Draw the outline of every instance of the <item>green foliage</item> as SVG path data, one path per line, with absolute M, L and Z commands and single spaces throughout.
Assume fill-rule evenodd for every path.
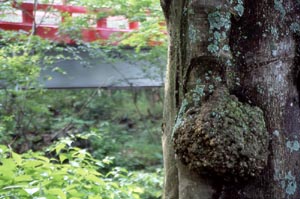
M 7 59 L 15 59 L 16 64 L 12 64 L 5 59 L 3 64 L 8 66 L 4 71 L 5 75 L 1 76 L 1 80 L 6 83 L 6 89 L 0 91 L 1 116 L 0 129 L 0 142 L 11 146 L 19 152 L 24 152 L 30 149 L 39 150 L 48 145 L 53 141 L 60 137 L 88 133 L 92 131 L 97 132 L 97 136 L 102 137 L 78 143 L 83 147 L 88 147 L 91 152 L 98 158 L 103 158 L 106 156 L 113 156 L 116 160 L 113 165 L 120 166 L 124 166 L 130 169 L 143 169 L 147 167 L 156 166 L 161 164 L 160 130 L 160 123 L 162 103 L 160 98 L 161 94 L 159 90 L 150 90 L 141 92 L 133 91 L 77 90 L 68 91 L 44 90 L 39 88 L 36 79 L 40 72 L 40 68 L 39 64 L 41 59 L 45 62 L 50 63 L 58 59 L 63 58 L 58 54 L 54 54 L 53 57 L 42 57 L 42 51 L 47 52 L 47 49 L 57 49 L 59 53 L 63 48 L 50 45 L 42 40 L 39 43 L 39 38 L 32 36 L 31 42 L 36 42 L 31 49 L 34 50 L 35 54 L 22 55 L 26 50 L 17 51 L 29 61 L 33 62 L 37 65 L 28 64 L 28 70 L 24 70 L 25 63 L 21 62 L 19 57 L 9 57 L 14 46 L 26 49 L 23 45 L 27 44 L 26 37 L 22 34 L 15 38 L 19 39 L 10 45 L 10 49 L 4 45 L 2 53 L 6 55 Z M 152 51 L 151 57 L 141 51 L 142 57 L 133 57 L 132 59 L 148 59 L 154 62 L 159 59 L 161 49 L 157 47 L 157 49 Z M 96 44 L 87 44 L 79 47 L 90 51 L 90 53 L 96 53 Z M 62 50 L 67 50 L 72 55 L 76 56 L 76 49 L 70 47 Z M 15 34 L 11 32 L 11 35 L 7 34 L 7 38 L 3 37 L 3 41 L 11 39 Z M 113 58 L 108 57 L 107 60 L 113 62 Z M 162 65 L 159 70 L 163 70 Z M 35 73 L 30 72 L 34 69 Z M 151 99 L 154 97 L 158 99 Z M 32 57 L 36 58 L 31 60 Z
M 123 55 L 120 59 L 132 60 L 130 62 L 136 62 L 142 60 L 149 61 L 144 66 L 145 73 L 149 69 L 148 65 L 153 64 L 157 65 L 156 71 L 161 74 L 164 69 L 165 63 L 165 57 L 161 56 L 166 54 L 166 42 L 162 43 L 166 37 L 158 29 L 158 23 L 154 23 L 154 18 L 150 17 L 144 20 L 146 25 L 142 26 L 142 33 L 136 33 L 128 35 L 123 38 L 124 45 L 129 45 L 137 47 L 136 53 L 128 52 L 122 48 L 114 46 L 101 46 L 98 42 L 92 43 L 82 43 L 78 37 L 78 29 L 88 26 L 89 18 L 84 18 L 76 17 L 74 20 L 65 15 L 65 22 L 60 26 L 60 30 L 63 35 L 68 35 L 80 44 L 76 48 L 64 46 L 59 46 L 46 40 L 43 40 L 33 35 L 28 35 L 23 32 L 12 32 L 0 31 L 0 42 L 2 45 L 0 49 L 0 85 L 6 89 L 0 92 L 0 102 L 1 106 L 0 111 L 1 117 L 0 140 L 6 144 L 10 144 L 20 152 L 30 149 L 39 149 L 40 145 L 47 144 L 58 137 L 64 136 L 68 134 L 80 133 L 89 129 L 92 125 L 96 125 L 95 119 L 107 120 L 119 113 L 112 114 L 114 106 L 109 99 L 100 100 L 99 96 L 94 98 L 93 92 L 82 92 L 81 95 L 77 93 L 65 93 L 46 91 L 40 89 L 37 80 L 41 70 L 51 65 L 54 71 L 64 73 L 59 67 L 59 60 L 64 59 L 73 59 L 83 62 L 79 54 L 80 51 L 86 52 L 93 57 L 104 56 L 104 62 L 112 63 L 116 61 L 114 54 Z M 137 2 L 131 1 L 127 3 L 136 3 L 135 7 L 141 10 L 143 6 L 153 4 L 153 16 L 157 19 L 163 17 L 160 11 L 158 2 L 154 3 L 150 1 L 141 1 Z M 91 1 L 85 1 L 81 2 L 74 2 L 80 5 L 100 5 L 103 7 L 111 5 L 113 9 L 117 2 L 112 2 L 106 1 L 101 4 Z M 145 46 L 148 46 L 150 38 L 155 40 L 164 37 L 159 42 L 164 45 L 154 47 L 147 51 L 140 50 Z M 136 104 L 129 108 L 135 113 L 127 115 L 134 115 L 138 112 Z M 88 99 L 94 102 L 88 103 L 84 95 L 93 95 Z M 157 24 L 150 28 L 151 32 L 146 28 L 153 24 Z M 0 9 L 5 9 L 5 5 L 3 4 Z M 143 16 L 147 15 L 142 11 Z M 82 63 L 88 66 L 89 63 Z M 96 103 L 96 98 L 100 101 Z M 64 55 L 67 51 L 68 56 Z M 116 100 L 115 103 L 121 103 Z M 51 3 L 46 1 L 43 3 Z
M 17 145 L 20 137 L 23 137 L 26 145 L 30 145 L 37 139 L 29 135 L 36 130 L 37 132 L 38 126 L 43 128 L 44 124 L 46 124 L 43 119 L 37 121 L 35 118 L 44 118 L 50 114 L 46 106 L 40 106 L 44 101 L 43 90 L 39 89 L 39 84 L 37 81 L 41 70 L 40 63 L 43 62 L 45 66 L 52 63 L 57 58 L 44 55 L 44 53 L 48 54 L 50 50 L 54 48 L 58 49 L 61 47 L 55 47 L 49 42 L 33 35 L 29 36 L 23 33 L 15 32 L 10 32 L 0 31 L 1 38 L 0 41 L 1 45 L 0 52 L 0 85 L 2 89 L 0 93 L 0 141 L 4 142 L 8 144 L 14 141 Z M 27 132 L 30 134 L 25 136 L 24 136 Z
M 64 22 L 60 24 L 60 34 L 72 38 L 78 45 L 83 43 L 81 36 L 81 29 L 90 26 L 95 25 L 97 20 L 103 18 L 111 16 L 123 16 L 127 18 L 128 22 L 139 21 L 139 31 L 135 31 L 125 34 L 117 34 L 111 37 L 109 42 L 104 42 L 109 44 L 119 42 L 119 45 L 131 46 L 139 49 L 142 48 L 155 45 L 159 45 L 166 50 L 167 38 L 165 34 L 164 18 L 161 9 L 159 1 L 145 0 L 128 0 L 130 1 L 118 0 L 111 1 L 103 0 L 72 0 L 67 3 L 69 4 L 80 5 L 88 8 L 90 12 L 85 15 L 77 17 L 71 17 L 67 15 L 64 16 Z M 104 8 L 108 11 L 96 11 Z M 103 45 L 104 41 L 100 41 Z
M 160 132 L 160 123 L 162 103 L 159 99 L 150 99 L 153 97 L 162 95 L 156 90 L 150 90 L 137 93 L 130 91 L 81 90 L 81 91 L 42 90 L 38 92 L 34 90 L 22 90 L 15 92 L 3 92 L 0 98 L 3 102 L 1 112 L 1 142 L 9 144 L 14 148 L 21 152 L 31 149 L 37 150 L 41 149 L 44 145 L 48 145 L 59 137 L 95 132 L 99 138 L 91 139 L 91 147 L 88 142 L 81 142 L 81 147 L 90 147 L 90 151 L 98 158 L 103 158 L 106 156 L 114 156 L 118 161 L 114 165 L 121 166 L 125 166 L 129 168 L 144 168 L 151 165 L 159 165 L 161 161 Z
M 72 0 L 68 2 L 77 5 L 81 5 L 89 7 L 91 11 L 96 10 L 100 8 L 109 8 L 112 10 L 106 13 L 102 12 L 103 13 L 97 13 L 99 18 L 112 15 L 123 15 L 127 17 L 132 21 L 141 21 L 146 20 L 146 13 L 150 12 L 152 16 L 160 16 L 162 15 L 160 6 L 159 1 L 145 0 L 126 0 L 128 1 L 120 0 L 109 1 L 105 0 Z
M 1 46 L 0 51 L 0 81 L 3 87 L 7 89 L 15 89 L 16 87 L 23 88 L 31 88 L 36 86 L 36 80 L 39 75 L 40 71 L 40 67 L 39 66 L 41 61 L 46 64 L 51 62 L 51 58 L 47 56 L 42 56 L 50 50 L 54 48 L 50 42 L 43 40 L 38 37 L 34 36 L 28 36 L 23 33 L 15 32 L 6 32 L 0 30 L 0 42 Z
M 64 22 L 60 24 L 59 29 L 59 34 L 62 35 L 68 36 L 72 39 L 78 42 L 78 43 L 81 42 L 80 38 L 81 40 L 82 29 L 87 28 L 89 25 L 90 16 L 82 16 L 74 17 L 67 15 L 69 14 L 64 14 Z
M 141 31 L 133 32 L 122 36 L 120 43 L 124 47 L 112 46 L 103 46 L 101 42 L 85 43 L 80 39 L 80 29 L 90 25 L 92 13 L 84 17 L 72 18 L 65 16 L 65 20 L 60 26 L 60 34 L 68 36 L 77 42 L 78 46 L 74 47 L 59 45 L 24 32 L 12 32 L 0 31 L 0 84 L 3 89 L 0 92 L 0 145 L 0 167 L 0 198 L 33 198 L 37 199 L 52 198 L 86 198 L 91 199 L 112 198 L 154 199 L 160 197 L 162 188 L 162 174 L 160 170 L 162 159 L 160 143 L 161 95 L 161 90 L 132 91 L 88 90 L 45 90 L 41 88 L 37 79 L 40 75 L 41 70 L 51 66 L 56 72 L 65 73 L 59 67 L 59 59 L 73 59 L 83 62 L 78 52 L 87 52 L 91 57 L 104 56 L 104 62 L 116 62 L 116 55 L 123 54 L 121 58 L 135 62 L 142 60 L 147 60 L 149 64 L 156 64 L 158 73 L 164 70 L 166 49 L 166 39 L 163 26 L 159 22 L 163 19 L 158 0 L 154 2 L 148 0 L 138 1 L 120 1 L 118 5 L 113 1 L 90 1 L 72 1 L 79 5 L 89 5 L 91 9 L 99 7 L 110 7 L 116 10 L 113 14 L 119 14 L 127 16 L 130 21 L 141 20 Z M 125 53 L 124 46 L 136 47 L 136 53 Z M 10 4 L 1 3 L 0 9 L 11 8 Z M 143 50 L 151 44 L 160 45 L 152 47 L 148 52 Z M 149 68 L 146 63 L 143 69 L 147 72 Z M 51 145 L 47 151 L 43 152 L 45 147 Z M 82 64 L 88 66 L 88 62 Z
M 48 151 L 54 155 L 54 158 L 49 158 L 40 152 L 28 152 L 21 155 L 14 152 L 10 149 L 2 145 L 0 147 L 0 192 L 1 198 L 27 199 L 36 198 L 40 198 L 54 199 L 58 198 L 103 199 L 121 199 L 158 198 L 161 194 L 161 175 L 160 170 L 153 174 L 147 173 L 130 172 L 121 168 L 116 168 L 104 175 L 98 171 L 102 168 L 109 162 L 105 160 L 100 161 L 93 158 L 87 151 L 76 147 L 72 147 L 72 140 L 62 140 L 51 147 Z
M 106 122 L 107 123 L 102 123 L 99 129 L 94 129 L 97 137 L 92 136 L 91 142 L 92 154 L 98 159 L 102 159 L 108 156 L 114 157 L 114 162 L 113 160 L 112 166 L 121 166 L 125 167 L 130 170 L 139 169 L 153 170 L 153 169 L 162 164 L 162 154 L 161 147 L 158 146 L 160 142 L 158 133 L 159 131 L 159 126 L 152 123 L 139 122 L 135 124 L 129 123 L 125 125 L 137 125 L 133 128 L 127 128 L 122 125 L 118 125 Z

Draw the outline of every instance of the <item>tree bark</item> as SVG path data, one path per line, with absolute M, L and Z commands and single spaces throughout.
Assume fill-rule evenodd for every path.
M 165 87 L 164 128 L 162 139 L 163 143 L 165 175 L 165 182 L 164 199 L 236 199 L 284 199 L 295 199 L 300 197 L 300 171 L 298 166 L 300 158 L 300 149 L 299 139 L 300 132 L 299 71 L 299 37 L 291 29 L 291 24 L 295 24 L 299 10 L 299 3 L 295 0 L 243 0 L 243 13 L 241 17 L 241 7 L 236 7 L 238 0 L 231 8 L 226 0 L 160 0 L 165 15 L 169 36 L 169 57 Z M 175 155 L 173 144 L 173 137 L 175 122 L 182 102 L 195 87 L 198 79 L 204 79 L 209 71 L 222 79 L 220 84 L 227 87 L 232 95 L 236 96 L 241 102 L 256 106 L 263 110 L 267 130 L 270 136 L 268 163 L 261 174 L 255 177 L 239 181 L 227 181 L 220 176 L 216 177 L 212 175 L 203 175 L 191 169 Z M 209 46 L 211 42 L 213 32 L 210 15 L 217 10 L 224 17 L 228 12 L 232 12 L 229 27 L 221 29 L 227 37 L 218 45 L 231 46 L 229 50 L 220 49 L 214 52 Z M 202 101 L 208 100 L 203 97 Z
M 247 191 L 248 198 L 299 198 L 300 193 L 296 186 L 299 184 L 299 170 L 297 166 L 300 157 L 298 152 L 298 136 L 300 132 L 299 101 L 299 95 L 295 81 L 296 77 L 296 44 L 294 36 L 289 29 L 290 19 L 296 17 L 293 11 L 295 1 L 285 1 L 281 11 L 275 6 L 273 1 L 258 1 L 254 2 L 249 0 L 245 2 L 245 13 L 241 20 L 235 24 L 234 35 L 239 38 L 236 44 L 235 52 L 240 51 L 244 56 L 238 56 L 237 59 L 241 80 L 242 95 L 255 104 L 260 106 L 264 111 L 268 131 L 272 137 L 269 148 L 270 150 L 269 163 L 267 168 L 265 174 L 260 177 L 258 185 L 253 184 L 253 192 Z M 248 39 L 242 39 L 245 35 Z

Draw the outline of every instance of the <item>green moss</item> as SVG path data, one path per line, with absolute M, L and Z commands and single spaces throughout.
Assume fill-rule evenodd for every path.
M 172 137 L 174 136 L 174 134 L 179 126 L 182 125 L 183 121 L 183 115 L 185 112 L 187 108 L 188 103 L 186 99 L 185 98 L 182 102 L 181 106 L 177 115 L 177 116 L 174 127 L 173 126 Z
M 300 32 L 300 24 L 296 22 L 293 22 L 290 26 L 290 30 L 294 33 L 295 33 L 299 34 Z
M 231 59 L 230 50 L 230 48 L 228 44 L 228 35 L 230 30 L 231 24 L 231 19 L 232 15 L 235 16 L 241 17 L 243 15 L 244 11 L 244 5 L 243 0 L 229 0 L 225 2 L 225 5 L 226 9 L 222 8 L 222 6 L 220 6 L 215 10 L 212 12 L 208 14 L 209 30 L 210 36 L 208 40 L 209 41 L 209 45 L 207 46 L 207 50 L 214 55 L 218 57 L 222 57 L 229 58 Z
M 197 35 L 199 35 L 199 31 L 197 30 L 193 24 L 189 25 L 188 31 L 189 39 L 192 43 L 196 43 L 197 41 Z
M 297 151 L 295 152 L 299 151 L 300 147 L 300 145 L 298 141 L 297 140 L 291 141 L 290 140 L 286 142 L 286 147 L 291 151 L 289 152 Z
M 269 136 L 266 129 L 262 110 L 258 108 L 239 102 L 235 96 L 230 95 L 227 89 L 223 87 L 215 90 L 208 100 L 199 108 L 190 108 L 186 113 L 181 124 L 177 129 L 174 135 L 174 145 L 177 156 L 192 169 L 202 173 L 208 173 L 222 176 L 226 179 L 232 179 L 245 178 L 258 175 L 267 163 Z
M 218 71 L 214 71 L 208 70 L 207 72 L 203 72 L 203 73 L 202 77 L 195 80 L 189 82 L 190 86 L 188 89 L 189 90 L 185 95 L 185 97 L 187 101 L 191 106 L 192 103 L 192 106 L 197 107 L 201 106 L 202 102 L 206 100 L 214 91 L 216 87 L 220 86 L 223 82 L 223 81 Z
M 285 191 L 287 195 L 294 195 L 296 191 L 297 187 L 296 178 L 292 173 L 291 171 L 287 171 L 289 172 L 285 174 L 284 178 L 281 182 L 281 187 L 286 190 Z
M 283 0 L 274 0 L 274 6 L 275 10 L 279 11 L 281 15 L 281 17 L 283 20 L 286 15 L 286 11 L 283 4 Z

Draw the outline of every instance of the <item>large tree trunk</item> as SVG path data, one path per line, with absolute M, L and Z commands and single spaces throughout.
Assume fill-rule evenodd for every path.
M 246 0 L 242 1 L 210 0 L 161 0 L 162 7 L 166 18 L 169 35 L 169 55 L 165 92 L 163 144 L 165 175 L 165 184 L 164 199 L 232 199 L 236 198 L 267 199 L 300 198 L 300 174 L 299 163 L 300 157 L 299 148 L 300 122 L 299 81 L 298 69 L 299 63 L 299 40 L 296 35 L 299 26 L 297 22 L 300 4 L 298 0 Z M 208 79 L 213 77 L 220 77 L 221 81 L 217 83 L 204 82 L 206 93 L 214 93 L 224 87 L 242 103 L 258 107 L 262 110 L 268 134 L 268 158 L 262 172 L 259 168 L 256 174 L 251 173 L 252 177 L 241 175 L 235 170 L 237 177 L 222 176 L 222 172 L 226 173 L 230 171 L 223 171 L 215 175 L 214 171 L 208 174 L 192 168 L 179 153 L 175 156 L 174 143 L 174 132 L 186 99 L 195 91 L 199 80 Z M 194 109 L 204 109 L 213 94 L 208 96 L 201 96 L 199 101 L 202 105 Z M 213 20 L 222 21 L 223 24 L 214 24 Z M 206 90 L 213 83 L 213 91 Z M 228 13 L 232 13 L 228 24 Z M 213 35 L 220 31 L 223 35 Z M 189 104 L 189 108 L 194 105 Z

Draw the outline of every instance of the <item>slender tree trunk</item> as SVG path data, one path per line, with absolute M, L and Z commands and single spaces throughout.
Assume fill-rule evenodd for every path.
M 163 145 L 164 157 L 164 165 L 166 173 L 164 199 L 231 199 L 238 198 L 265 199 L 300 198 L 300 173 L 299 164 L 300 134 L 299 69 L 299 40 L 295 34 L 300 26 L 297 22 L 300 4 L 297 0 L 246 0 L 242 1 L 210 0 L 160 0 L 166 18 L 169 35 L 169 55 L 165 92 Z M 267 131 L 269 135 L 268 146 L 268 161 L 262 172 L 253 177 L 236 180 L 227 180 L 226 177 L 205 174 L 193 169 L 174 153 L 174 133 L 183 103 L 196 89 L 199 80 L 204 80 L 214 77 L 220 77 L 220 83 L 213 84 L 212 94 L 219 88 L 227 87 L 231 95 L 235 95 L 240 102 L 262 109 Z M 204 84 L 206 93 L 211 92 L 207 88 L 211 86 L 210 79 Z M 211 97 L 204 97 L 199 100 L 205 104 Z M 228 24 L 228 13 L 231 13 Z

